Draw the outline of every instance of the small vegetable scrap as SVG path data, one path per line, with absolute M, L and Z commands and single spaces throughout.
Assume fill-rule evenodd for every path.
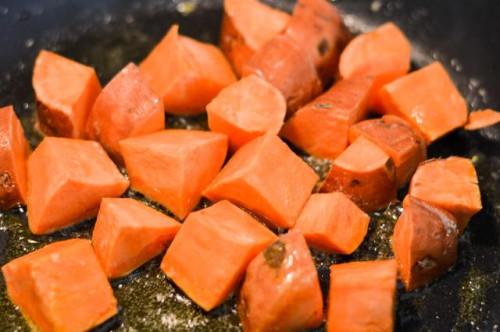
M 464 128 L 470 131 L 477 130 L 496 125 L 496 124 L 500 123 L 500 112 L 489 109 L 484 110 L 480 110 L 470 113 L 468 121 Z

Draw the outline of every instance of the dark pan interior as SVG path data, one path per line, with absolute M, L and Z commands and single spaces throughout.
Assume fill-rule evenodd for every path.
M 205 41 L 217 42 L 221 14 L 220 1 L 210 0 L 165 1 L 155 0 L 18 0 L 14 1 L 0 0 L 0 105 L 14 104 L 22 120 L 32 145 L 36 146 L 40 138 L 32 129 L 34 101 L 31 86 L 31 74 L 33 61 L 40 48 L 47 48 L 96 67 L 103 84 L 129 61 L 140 61 L 173 22 L 180 22 L 181 32 Z M 473 132 L 457 131 L 430 147 L 430 157 L 463 156 L 472 158 L 478 170 L 483 198 L 484 210 L 474 217 L 460 242 L 459 263 L 450 272 L 427 288 L 409 293 L 398 292 L 397 331 L 496 331 L 500 324 L 500 127 Z M 345 15 L 346 23 L 356 33 L 388 20 L 395 20 L 412 40 L 414 47 L 414 63 L 416 67 L 430 62 L 434 59 L 442 61 L 449 70 L 472 109 L 487 107 L 500 109 L 500 68 L 498 60 L 500 56 L 500 2 L 485 0 L 449 0 L 391 1 L 337 0 L 337 4 Z M 97 330 L 136 331 L 224 331 L 239 330 L 234 298 L 213 313 L 205 314 L 169 283 L 158 269 L 159 261 L 154 260 L 127 278 L 112 283 L 120 305 L 120 315 Z M 0 265 L 52 241 L 70 237 L 90 237 L 93 221 L 48 236 L 38 237 L 28 233 L 24 208 L 19 208 L 0 215 Z M 351 258 L 314 253 L 323 288 L 328 289 L 328 267 L 332 262 L 390 257 L 389 237 L 401 208 L 397 205 L 373 215 L 370 233 L 362 246 Z M 28 326 L 6 297 L 4 281 L 0 276 L 0 331 L 29 331 Z M 187 119 L 170 117 L 166 125 L 178 127 L 204 126 L 205 118 Z M 293 1 L 269 1 L 285 9 L 291 9 Z M 324 162 L 306 158 L 321 173 L 324 169 Z M 129 196 L 139 197 L 130 191 Z

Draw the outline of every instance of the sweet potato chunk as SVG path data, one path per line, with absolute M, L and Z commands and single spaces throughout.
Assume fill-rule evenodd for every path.
M 496 124 L 500 123 L 500 112 L 489 109 L 480 110 L 470 113 L 468 121 L 464 128 L 469 131 L 482 129 L 483 128 L 496 125 Z
M 385 207 L 396 198 L 396 180 L 394 164 L 389 155 L 374 143 L 364 137 L 360 137 L 350 146 L 336 159 L 334 160 L 332 168 L 321 190 L 323 192 L 340 191 L 344 193 L 355 203 L 364 210 L 370 212 Z
M 179 35 L 178 26 L 174 25 L 165 36 L 140 65 L 141 72 L 157 96 L 162 99 L 166 112 L 181 115 L 192 115 L 203 113 L 207 104 L 225 87 L 236 81 L 236 78 L 229 63 L 219 49 L 212 45 L 199 42 L 191 38 Z
M 327 332 L 342 332 L 346 331 L 357 332 L 370 332 L 374 331 L 385 332 L 393 332 L 394 322 L 394 314 L 396 290 L 397 266 L 395 260 L 356 262 L 331 265 Z
M 277 135 L 281 129 L 286 113 L 286 103 L 280 91 L 264 80 L 254 75 L 242 79 L 226 88 L 207 106 L 208 121 L 209 126 L 212 131 L 223 133 L 228 136 L 230 147 L 233 152 L 253 139 L 268 132 Z
M 64 138 L 46 137 L 28 159 L 28 195 L 27 199 L 29 228 L 35 234 L 46 234 L 70 226 L 97 215 L 98 208 L 102 198 L 120 196 L 125 192 L 129 184 L 106 154 L 103 148 L 95 142 Z
M 398 187 L 402 187 L 408 182 L 420 163 L 427 158 L 425 141 L 420 136 L 407 122 L 398 117 L 390 115 L 386 115 L 379 119 L 366 120 L 358 123 L 352 126 L 349 131 L 349 139 L 352 144 L 360 135 L 374 142 L 388 154 L 394 162 Z
M 242 72 L 243 77 L 254 74 L 266 80 L 280 90 L 287 102 L 288 112 L 292 113 L 322 92 L 321 91 L 321 83 L 319 79 L 314 65 L 312 61 L 305 50 L 290 37 L 286 35 L 279 35 L 262 47 L 260 51 L 256 52 L 243 67 Z
M 92 238 L 92 242 L 100 262 L 108 278 L 116 278 L 125 276 L 152 258 L 160 254 L 174 237 L 181 226 L 177 221 L 135 200 L 127 198 L 104 198 L 101 203 Z
M 350 254 L 356 250 L 362 242 L 367 233 L 370 217 L 355 205 L 345 194 L 338 192 L 331 193 L 313 194 L 306 204 L 299 217 L 295 227 L 301 231 L 309 244 L 319 249 L 342 254 Z
M 257 256 L 250 264 L 241 290 L 238 310 L 244 331 L 300 331 L 317 327 L 321 324 L 323 315 L 323 307 L 322 296 L 316 268 L 304 238 L 298 230 L 292 230 L 288 234 L 280 236 L 279 240 L 275 242 Z
M 276 136 L 271 134 L 267 134 L 253 140 L 238 150 L 219 174 L 204 192 L 204 196 L 213 201 L 226 199 L 249 209 L 267 219 L 269 223 L 275 226 L 287 228 L 293 227 L 300 212 L 309 197 L 318 177 L 311 168 L 290 150 L 287 145 Z
M 40 249 L 12 261 L 2 267 L 8 294 L 13 303 L 17 305 L 25 316 L 42 332 L 59 331 L 87 331 L 102 323 L 117 313 L 117 303 L 112 290 L 92 248 L 90 241 L 81 239 L 71 239 L 50 244 Z
M 26 174 L 26 161 L 31 151 L 24 135 L 24 131 L 19 120 L 16 115 L 13 106 L 0 107 L 0 210 L 8 209 L 18 204 L 25 204 L 27 191 Z
M 328 91 L 297 111 L 286 123 L 281 132 L 281 136 L 294 145 L 312 155 L 319 157 L 333 159 L 346 149 L 348 142 L 348 130 L 351 125 L 365 117 L 367 110 L 367 103 L 373 80 L 366 77 L 358 77 L 353 79 L 344 80 L 337 83 Z
M 52 52 L 42 50 L 35 61 L 33 77 L 33 85 L 38 103 L 37 108 L 38 123 L 41 131 L 46 135 L 76 138 L 83 138 L 85 134 L 85 127 L 88 115 L 97 97 L 101 90 L 101 86 L 95 71 L 93 68 L 79 63 Z
M 241 71 L 243 66 L 251 57 L 255 52 L 259 50 L 279 33 L 284 30 L 289 21 L 290 16 L 286 13 L 268 6 L 258 0 L 224 0 L 224 14 L 222 26 L 220 42 L 221 48 L 232 64 L 237 74 L 241 76 Z
M 471 217 L 482 209 L 481 198 L 477 175 L 474 167 L 472 163 L 469 159 L 457 157 L 452 157 L 445 159 L 430 160 L 420 165 L 412 179 L 408 195 L 450 212 L 457 219 L 459 231 L 462 233 L 466 227 Z
M 430 65 L 411 73 L 384 86 L 380 91 L 379 97 L 385 112 L 400 116 L 405 119 L 413 126 L 420 131 L 428 143 L 432 142 L 457 128 L 466 125 L 468 115 L 466 102 L 457 89 L 443 66 L 439 62 L 435 62 Z
M 259 252 L 275 240 L 276 236 L 263 225 L 239 208 L 227 201 L 222 201 L 210 207 L 190 214 L 181 228 L 168 250 L 161 264 L 162 269 L 168 277 L 174 281 L 192 300 L 205 310 L 209 311 L 219 305 L 228 297 L 244 274 L 248 264 Z
M 130 63 L 117 74 L 104 88 L 94 104 L 87 123 L 87 133 L 89 138 L 99 141 L 115 160 L 121 160 L 120 154 L 119 141 L 129 137 L 139 136 L 162 130 L 165 125 L 165 115 L 162 101 L 156 96 L 143 78 L 136 64 Z
M 120 142 L 122 153 L 131 183 L 132 188 L 166 207 L 180 219 L 184 219 L 200 200 L 202 191 L 208 186 L 215 177 L 224 163 L 227 151 L 228 141 L 226 136 L 222 134 L 203 131 L 185 130 L 166 130 L 161 132 L 140 137 L 128 139 Z
M 398 265 L 399 275 L 408 291 L 425 285 L 446 272 L 455 264 L 457 257 L 457 247 L 459 231 L 457 227 L 456 219 L 449 213 L 417 199 L 410 197 L 408 203 L 396 224 L 392 241 L 393 249 Z

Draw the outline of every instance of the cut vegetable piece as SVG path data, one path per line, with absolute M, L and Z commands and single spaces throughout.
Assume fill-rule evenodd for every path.
M 226 88 L 207 106 L 208 120 L 208 125 L 212 131 L 223 133 L 227 135 L 229 139 L 229 143 L 232 151 L 236 150 L 253 139 L 268 132 L 277 135 L 281 129 L 286 113 L 286 103 L 279 90 L 264 80 L 254 75 L 242 79 Z
M 38 124 L 42 132 L 47 135 L 75 138 L 84 138 L 86 121 L 94 102 L 101 90 L 101 86 L 95 71 L 93 68 L 79 63 L 52 52 L 42 50 L 35 61 L 33 77 L 33 86 L 38 104 L 37 108 Z
M 244 331 L 301 331 L 317 327 L 322 323 L 323 311 L 322 293 L 320 287 L 316 268 L 304 238 L 298 230 L 292 230 L 288 234 L 280 236 L 279 240 L 275 242 L 257 256 L 250 264 L 241 290 L 238 310 Z
M 287 145 L 276 136 L 271 134 L 267 134 L 253 140 L 238 150 L 216 178 L 204 192 L 204 196 L 213 201 L 226 199 L 251 210 L 265 218 L 271 224 L 277 227 L 289 228 L 294 226 L 299 214 L 310 195 L 318 177 L 310 167 L 290 150 Z
M 275 240 L 276 236 L 263 225 L 239 208 L 227 201 L 221 201 L 208 208 L 190 214 L 184 223 L 168 250 L 160 266 L 165 274 L 195 302 L 205 310 L 209 311 L 221 304 L 235 288 L 238 282 L 243 276 L 249 262 L 262 250 Z
M 459 229 L 462 234 L 471 217 L 482 209 L 481 198 L 477 175 L 474 167 L 472 163 L 469 159 L 457 157 L 452 157 L 445 159 L 430 160 L 420 165 L 412 179 L 408 195 L 450 212 L 457 220 Z
M 131 183 L 132 188 L 166 207 L 179 218 L 183 219 L 193 210 L 200 200 L 202 191 L 210 184 L 221 168 L 225 160 L 228 146 L 228 141 L 226 136 L 222 134 L 203 131 L 187 130 L 167 130 L 141 137 L 127 139 L 120 142 L 122 153 Z
M 27 199 L 29 228 L 35 234 L 46 234 L 78 223 L 92 217 L 96 216 L 102 198 L 121 196 L 127 189 L 129 184 L 106 154 L 103 148 L 95 142 L 63 138 L 46 137 L 32 154 L 28 162 L 28 195 Z
M 467 130 L 478 130 L 487 127 L 493 126 L 500 123 L 500 112 L 489 109 L 480 110 L 470 113 L 468 121 L 464 128 Z
M 165 36 L 140 65 L 141 73 L 153 90 L 163 101 L 166 112 L 181 115 L 192 115 L 203 113 L 207 104 L 225 87 L 235 82 L 236 78 L 229 63 L 220 50 L 213 45 L 202 43 L 190 38 L 178 34 L 178 26 L 174 25 Z
M 241 76 L 242 67 L 251 57 L 256 51 L 260 50 L 263 46 L 277 35 L 284 30 L 289 21 L 290 16 L 286 13 L 266 5 L 258 0 L 224 0 L 224 14 L 220 42 L 221 48 L 231 62 L 237 74 Z
M 393 332 L 396 289 L 397 267 L 395 260 L 355 262 L 331 265 L 327 332 L 370 332 L 374 331 L 383 332 Z
M 104 88 L 94 104 L 87 123 L 87 133 L 90 138 L 99 141 L 115 160 L 121 161 L 119 144 L 120 140 L 130 137 L 139 136 L 155 132 L 163 129 L 165 125 L 165 116 L 163 104 L 151 89 L 143 78 L 136 64 L 130 63 L 117 74 Z
M 360 137 L 350 146 L 336 159 L 334 160 L 332 168 L 321 190 L 323 192 L 340 191 L 344 193 L 362 209 L 369 212 L 386 207 L 391 202 L 396 199 L 396 181 L 394 164 L 389 155 L 374 143 L 364 137 Z
M 288 36 L 284 35 L 279 35 L 262 47 L 244 66 L 242 72 L 243 77 L 254 74 L 268 81 L 281 91 L 287 102 L 288 112 L 292 113 L 322 92 L 321 91 L 321 83 L 318 77 L 314 64 L 304 49 Z
M 358 248 L 367 234 L 370 217 L 360 209 L 344 194 L 336 191 L 335 193 L 317 194 L 312 195 L 302 211 L 295 227 L 301 231 L 309 244 L 321 250 L 343 254 L 351 254 Z
M 393 249 L 398 265 L 400 277 L 408 291 L 424 286 L 447 271 L 455 264 L 457 257 L 457 246 L 459 233 L 456 220 L 450 213 L 419 200 L 410 197 L 408 203 L 396 224 L 392 241 Z
M 467 121 L 468 112 L 466 102 L 457 89 L 443 66 L 437 61 L 425 67 L 384 86 L 380 91 L 379 97 L 385 112 L 400 116 L 407 120 L 410 124 L 419 130 L 429 144 L 457 128 L 464 126 Z
M 340 54 L 350 38 L 350 34 L 347 29 L 343 24 L 341 17 L 337 9 L 333 4 L 326 0 L 299 0 L 295 7 L 292 18 L 286 28 L 284 33 L 289 36 L 308 53 L 309 57 L 312 59 L 318 72 L 319 76 L 325 85 L 329 83 L 337 71 Z
M 352 144 L 358 137 L 362 136 L 374 142 L 388 154 L 394 162 L 397 182 L 398 187 L 402 187 L 408 182 L 420 163 L 427 158 L 426 147 L 425 142 L 415 130 L 406 122 L 398 117 L 390 115 L 386 115 L 379 119 L 365 120 L 350 127 L 349 134 L 349 139 Z
M 26 169 L 26 161 L 30 152 L 30 148 L 24 134 L 23 128 L 12 106 L 0 107 L 0 210 L 7 210 L 19 204 L 25 204 L 27 192 Z
M 314 156 L 332 159 L 336 158 L 348 146 L 348 130 L 351 125 L 365 117 L 367 110 L 367 101 L 373 82 L 372 78 L 358 77 L 353 79 L 345 80 L 338 82 L 328 91 L 297 111 L 286 123 L 281 132 L 281 136 L 298 148 Z
M 92 242 L 100 262 L 108 278 L 116 278 L 125 276 L 149 260 L 163 252 L 169 243 L 174 237 L 181 226 L 177 221 L 135 200 L 127 198 L 104 198 L 101 203 L 98 216 L 92 236 Z
M 112 289 L 93 251 L 90 241 L 81 239 L 71 239 L 50 244 L 42 248 L 12 261 L 2 267 L 8 294 L 13 303 L 18 306 L 24 315 L 36 326 L 37 330 L 42 332 L 59 331 L 85 331 L 90 330 L 117 314 L 117 302 L 114 297 Z

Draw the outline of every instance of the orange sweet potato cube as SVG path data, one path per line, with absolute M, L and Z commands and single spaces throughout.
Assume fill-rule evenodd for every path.
M 133 199 L 125 198 L 103 198 L 92 237 L 93 246 L 106 274 L 110 278 L 116 278 L 125 276 L 152 258 L 160 254 L 174 237 L 182 224 L 169 217 Z
M 206 311 L 213 309 L 224 301 L 234 289 L 239 280 L 243 277 L 248 263 L 262 250 L 275 240 L 276 236 L 263 225 L 239 208 L 227 201 L 221 201 L 210 207 L 190 214 L 184 223 L 168 250 L 161 264 L 162 269 L 168 277 L 174 281 L 190 298 Z
M 90 241 L 81 239 L 71 239 L 50 244 L 42 248 L 12 261 L 2 267 L 8 294 L 13 303 L 18 306 L 27 319 L 33 323 L 40 332 L 61 331 L 87 331 L 102 323 L 117 313 L 117 303 L 110 285 L 92 248 Z

